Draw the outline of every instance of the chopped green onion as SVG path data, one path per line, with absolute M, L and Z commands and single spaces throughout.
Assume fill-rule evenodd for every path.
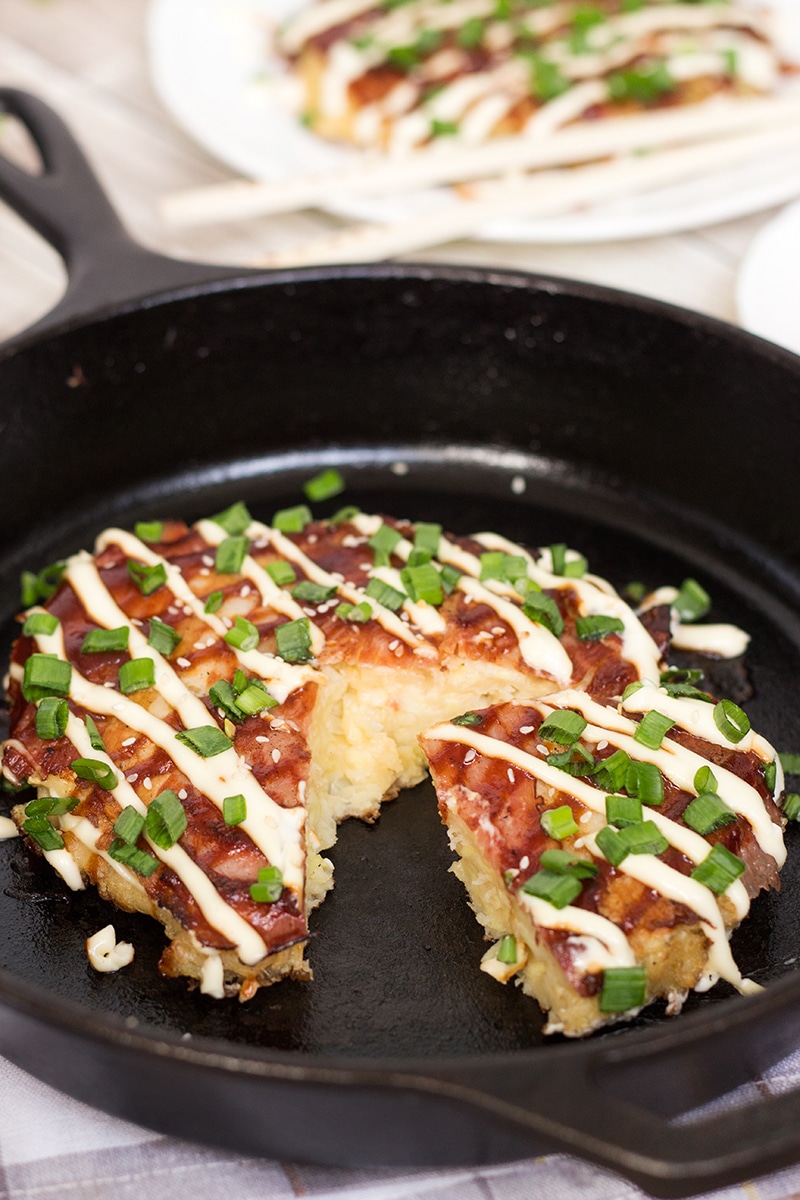
M 542 868 L 561 874 L 580 879 L 594 878 L 599 872 L 599 867 L 591 860 L 560 848 L 546 849 L 542 854 L 540 860 Z
M 544 869 L 538 871 L 526 880 L 520 891 L 547 901 L 555 907 L 561 909 L 572 903 L 582 891 L 582 881 L 573 875 L 562 874 L 551 870 Z
M 431 562 L 422 565 L 404 568 L 401 572 L 402 583 L 411 599 L 416 602 L 423 601 L 436 607 L 443 603 L 444 595 L 438 570 Z
M 457 44 L 463 49 L 470 50 L 477 48 L 480 44 L 483 38 L 485 27 L 485 23 L 480 17 L 471 17 L 457 30 L 456 35 Z
M 396 613 L 401 607 L 407 597 L 390 585 L 373 576 L 369 581 L 365 591 L 366 596 L 374 600 L 380 605 Z
M 149 596 L 167 582 L 167 575 L 165 563 L 159 563 L 152 565 L 147 565 L 129 559 L 127 566 L 130 577 L 144 596 Z
M 704 836 L 735 821 L 736 815 L 720 798 L 715 792 L 703 792 L 692 800 L 683 813 L 684 822 L 695 831 Z
M 566 558 L 566 550 L 567 548 L 565 543 L 557 543 L 549 546 L 553 575 L 563 575 Z
M 649 710 L 642 718 L 634 734 L 634 741 L 652 750 L 658 750 L 661 746 L 666 732 L 674 726 L 675 721 L 654 710 Z
M 612 754 L 598 762 L 595 776 L 595 780 L 599 787 L 608 792 L 616 792 L 623 788 L 631 760 L 625 751 L 619 749 Z
M 239 501 L 211 518 L 213 522 L 219 525 L 232 537 L 237 537 L 245 533 L 253 520 L 244 502 Z
M 148 543 L 156 543 L 162 541 L 164 521 L 153 521 L 151 522 L 137 522 L 134 527 L 136 536 L 141 540 Z
M 368 602 L 364 601 L 357 605 L 346 602 L 340 603 L 335 610 L 335 615 L 343 620 L 356 623 L 364 623 L 370 619 L 372 615 L 372 609 Z
M 563 576 L 569 578 L 582 578 L 588 569 L 588 560 L 582 555 L 578 555 L 574 557 L 567 559 L 564 565 Z
M 272 526 L 281 533 L 300 533 L 312 519 L 311 512 L 307 505 L 303 504 L 277 511 L 272 518 Z
M 600 640 L 611 633 L 622 633 L 625 629 L 624 623 L 620 618 L 600 614 L 581 617 L 577 618 L 575 624 L 576 633 L 579 639 L 583 641 Z
M 669 842 L 662 834 L 655 823 L 649 819 L 626 826 L 620 831 L 620 835 L 629 852 L 633 854 L 648 854 L 657 855 L 664 852 L 669 847 Z
M 329 499 L 339 494 L 344 490 L 345 484 L 343 477 L 336 468 L 328 468 L 318 474 L 304 484 L 303 489 L 308 500 L 313 503 Z
M 451 719 L 450 723 L 459 726 L 473 726 L 483 724 L 483 717 L 478 713 L 471 710 Z
M 695 579 L 687 578 L 682 584 L 677 596 L 672 605 L 680 620 L 685 623 L 691 623 L 706 615 L 711 607 L 711 599 L 703 587 Z
M 238 723 L 243 720 L 244 714 L 238 705 L 238 696 L 231 684 L 225 680 L 218 680 L 209 690 L 209 697 L 213 704 L 223 712 L 226 717 Z
M 122 692 L 127 695 L 153 687 L 155 683 L 154 661 L 148 657 L 131 659 L 121 665 L 119 672 L 119 685 Z
M 261 686 L 257 683 L 252 683 L 238 695 L 237 704 L 245 715 L 253 715 L 265 709 L 275 707 L 278 702 Z
M 249 686 L 250 681 L 245 673 L 241 668 L 237 668 L 234 673 L 232 684 L 233 684 L 233 688 L 237 695 L 244 691 L 247 686 Z
M 132 869 L 138 874 L 146 878 L 153 874 L 159 865 L 158 859 L 147 852 L 118 839 L 114 839 L 107 850 L 110 857 Z
M 147 644 L 164 656 L 169 656 L 177 647 L 182 639 L 182 635 L 170 625 L 155 617 L 151 617 Z
M 783 800 L 783 811 L 787 819 L 796 820 L 800 817 L 800 794 L 796 793 L 785 793 Z
M 644 762 L 632 761 L 626 773 L 625 787 L 629 795 L 636 796 L 646 805 L 657 806 L 663 802 L 664 793 L 662 776 L 658 768 L 655 764 Z
M 223 590 L 216 590 L 208 595 L 204 607 L 204 612 L 210 614 L 217 612 L 223 603 L 224 595 Z
M 531 92 L 534 97 L 542 101 L 547 101 L 555 99 L 570 88 L 570 81 L 564 76 L 556 63 L 543 59 L 535 52 L 522 55 L 528 61 L 530 68 L 530 82 Z
M 414 546 L 415 550 L 427 553 L 431 559 L 438 556 L 442 532 L 442 525 L 435 523 L 418 522 L 415 527 L 414 536 Z
M 43 796 L 30 801 L 25 807 L 25 817 L 46 816 L 58 816 L 73 810 L 79 802 L 78 797 L 65 797 Z
M 260 641 L 260 634 L 258 628 L 246 618 L 237 615 L 234 619 L 234 625 L 224 636 L 225 642 L 244 653 L 255 649 Z
M 23 635 L 31 637 L 38 636 L 50 636 L 60 624 L 56 615 L 43 611 L 28 614 L 22 629 Z
M 192 749 L 196 753 L 202 757 L 207 758 L 213 757 L 230 749 L 234 743 L 216 726 L 201 726 L 185 730 L 175 734 L 176 740 Z
M 257 883 L 250 885 L 250 895 L 253 900 L 260 903 L 274 903 L 280 898 L 283 888 L 283 880 L 282 873 L 277 866 L 269 866 L 259 870 Z
M 800 753 L 783 752 L 779 752 L 779 758 L 784 772 L 788 775 L 800 775 Z
M 718 782 L 710 766 L 705 765 L 696 771 L 693 781 L 694 790 L 699 794 L 703 792 L 718 792 Z
M 509 965 L 517 963 L 517 953 L 516 938 L 512 935 L 505 935 L 500 941 L 497 951 L 497 961 Z
M 60 583 L 67 565 L 64 561 L 57 561 L 43 568 L 38 574 L 28 571 L 23 571 L 20 578 L 21 594 L 21 603 L 24 608 L 28 608 L 40 602 L 44 602 L 54 594 Z
M 715 705 L 713 712 L 715 724 L 722 735 L 730 742 L 737 743 L 741 741 L 751 729 L 750 721 L 742 709 L 729 699 L 724 699 Z
M 672 697 L 684 697 L 712 703 L 714 702 L 712 698 L 709 694 L 702 691 L 689 682 L 667 682 L 662 685 L 667 694 Z
M 720 895 L 745 872 L 745 863 L 720 843 L 716 843 L 707 857 L 691 871 L 691 878 L 706 886 L 716 894 Z
M 402 535 L 394 528 L 384 523 L 377 530 L 368 540 L 368 544 L 374 551 L 374 562 L 376 567 L 389 566 L 391 554 L 402 539 Z
M 643 687 L 643 683 L 639 679 L 628 684 L 623 691 L 621 699 L 624 701 L 637 692 Z
M 551 838 L 559 841 L 579 833 L 579 828 L 574 818 L 573 809 L 566 804 L 556 808 L 545 810 L 541 817 L 541 825 L 546 834 Z
M 564 620 L 556 603 L 547 593 L 532 591 L 528 589 L 523 606 L 523 613 L 529 620 L 544 625 L 555 637 L 560 637 L 564 628 Z
M 609 824 L 621 829 L 643 821 L 642 801 L 637 797 L 613 794 L 607 796 L 605 804 L 606 812 L 606 818 Z
M 36 735 L 43 740 L 52 740 L 62 737 L 66 730 L 69 716 L 69 709 L 66 699 L 51 696 L 45 696 L 39 702 L 36 710 L 35 721 Z
M 24 698 L 31 703 L 49 695 L 68 696 L 70 687 L 72 668 L 68 662 L 53 655 L 34 653 L 25 661 L 22 689 Z
M 547 763 L 574 777 L 594 775 L 596 766 L 593 755 L 584 747 L 577 742 L 562 752 L 549 754 L 546 759 Z
M 640 966 L 607 968 L 603 971 L 603 983 L 599 999 L 600 1011 L 606 1013 L 625 1012 L 643 1005 L 646 998 L 647 979 L 645 967 Z
M 169 849 L 178 842 L 188 825 L 188 819 L 182 803 L 173 790 L 164 788 L 149 804 L 145 823 L 147 834 L 151 841 L 162 849 Z
M 606 80 L 610 97 L 617 102 L 634 101 L 640 103 L 652 103 L 660 96 L 674 88 L 675 82 L 665 62 L 661 60 L 653 64 L 636 69 L 623 70 L 610 74 Z
M 763 765 L 764 782 L 770 793 L 774 793 L 777 780 L 777 769 L 776 760 L 772 761 Z
M 441 569 L 440 576 L 442 587 L 445 594 L 450 595 L 455 589 L 463 573 L 451 564 L 444 564 Z
M 267 564 L 265 569 L 273 581 L 279 586 L 281 586 L 292 583 L 296 580 L 296 573 L 292 564 L 284 560 L 277 560 Z
M 118 786 L 119 780 L 113 768 L 108 764 L 99 760 L 82 757 L 71 762 L 70 766 L 78 778 L 94 783 L 106 790 L 110 791 Z
M 517 580 L 527 576 L 527 563 L 524 557 L 520 555 L 512 555 L 499 551 L 489 551 L 480 554 L 481 569 L 479 578 L 483 582 L 490 580 L 496 580 L 513 584 Z
M 623 840 L 621 832 L 606 824 L 597 833 L 595 839 L 596 845 L 612 866 L 617 867 L 627 856 L 630 850 Z
M 359 514 L 360 510 L 356 506 L 350 505 L 341 508 L 328 519 L 329 525 L 336 526 L 350 521 Z
M 587 721 L 581 714 L 568 710 L 560 710 L 552 713 L 540 726 L 538 732 L 539 738 L 545 741 L 563 745 L 570 745 L 580 738 L 587 726 Z
M 249 550 L 249 539 L 245 536 L 229 536 L 222 541 L 217 548 L 215 560 L 215 569 L 218 574 L 236 574 L 240 572 Z
M 110 652 L 127 650 L 130 631 L 128 625 L 112 629 L 97 628 L 88 631 L 83 640 L 81 647 L 81 654 Z
M 296 663 L 308 662 L 313 657 L 311 645 L 310 623 L 308 618 L 302 618 L 277 626 L 275 630 L 276 646 L 276 652 L 284 661 Z
M 322 603 L 336 594 L 337 590 L 336 584 L 329 586 L 317 583 L 311 580 L 303 580 L 293 588 L 291 594 L 294 599 L 314 604 Z
M 224 798 L 222 811 L 225 824 L 229 826 L 239 825 L 246 819 L 247 813 L 246 800 L 244 794 L 237 794 Z
M 22 825 L 22 829 L 46 852 L 61 849 L 64 845 L 63 837 L 45 816 L 35 816 L 25 820 Z
M 87 714 L 85 718 L 85 723 L 91 745 L 94 750 L 104 752 L 106 748 L 102 737 L 95 722 L 91 716 Z
M 144 828 L 145 822 L 145 816 L 132 805 L 126 805 L 113 825 L 113 831 L 118 838 L 130 845 L 135 845 Z

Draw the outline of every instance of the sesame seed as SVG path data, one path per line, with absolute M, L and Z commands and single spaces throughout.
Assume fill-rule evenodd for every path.
M 176 661 L 179 666 L 183 668 L 189 668 L 191 665 L 191 661 L 184 657 L 179 657 Z
M 265 736 L 261 735 L 257 735 L 255 739 L 256 742 L 262 744 L 267 743 L 269 739 Z
M 601 740 L 603 741 L 598 742 L 596 748 L 598 751 L 607 748 L 609 742 L 605 739 Z
M 530 725 L 520 727 L 519 733 L 523 734 L 528 734 L 533 732 L 534 727 Z
M 495 626 L 491 628 L 491 633 L 496 636 L 499 636 L 505 633 L 505 627 L 501 626 Z
M 135 783 L 138 779 L 138 773 L 133 773 L 126 776 L 127 782 L 131 783 Z
M 205 577 L 210 576 L 211 572 L 209 568 L 201 568 L 198 573 L 200 576 Z
M 465 766 L 473 762 L 477 756 L 477 752 L 474 748 L 470 748 L 466 753 L 463 761 Z
M 526 480 L 521 476 L 517 475 L 512 478 L 510 486 L 512 493 L 516 495 L 519 495 L 525 492 L 526 488 Z
M 391 468 L 392 473 L 398 476 L 403 476 L 407 475 L 409 471 L 409 467 L 407 463 L 402 461 L 399 461 L 392 464 L 390 470 Z
M 272 751 L 271 755 L 273 762 L 277 764 L 281 757 L 281 753 L 279 749 L 275 748 Z
M 525 870 L 529 867 L 530 863 L 529 857 L 526 855 L 521 858 L 520 861 L 519 866 L 521 870 Z
M 388 648 L 390 651 L 394 651 L 398 647 L 399 643 L 398 639 L 394 639 L 389 643 Z
M 203 555 L 201 559 L 202 563 L 207 567 L 211 567 L 214 566 L 215 558 L 209 555 Z
M 152 788 L 152 779 L 148 776 L 143 779 L 143 786 L 148 790 Z
M 124 747 L 128 747 L 136 743 L 136 738 L 132 736 L 124 740 L 121 744 Z
M 314 533 L 308 535 L 307 540 L 308 544 L 315 544 L 318 540 L 318 535 Z
M 546 757 L 549 753 L 546 746 L 539 744 L 536 748 L 538 753 L 544 757 Z
M 251 593 L 251 587 L 246 583 L 241 586 L 239 594 L 243 597 L 248 597 Z
M 394 653 L 397 658 L 402 657 L 404 653 L 404 649 L 402 644 L 395 649 Z
M 515 781 L 515 775 L 513 770 L 510 766 L 507 770 L 507 775 L 509 782 L 513 784 Z
M 186 800 L 188 796 L 188 792 L 185 788 L 179 789 L 178 796 L 180 800 Z

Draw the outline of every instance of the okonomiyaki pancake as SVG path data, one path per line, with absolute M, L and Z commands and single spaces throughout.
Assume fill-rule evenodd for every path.
M 548 1030 L 575 1036 L 634 1013 L 657 997 L 666 998 L 670 1013 L 679 1011 L 689 989 L 706 990 L 721 977 L 745 994 L 759 987 L 740 975 L 727 940 L 759 890 L 779 887 L 778 872 L 785 859 L 779 799 L 784 785 L 779 757 L 766 740 L 753 732 L 739 707 L 695 694 L 690 684 L 628 686 L 621 701 L 608 704 L 572 688 L 527 704 L 506 703 L 471 712 L 428 730 L 422 739 L 439 799 L 440 811 L 459 859 L 452 869 L 465 884 L 474 910 L 494 943 L 483 959 L 483 969 L 504 983 L 514 977 L 548 1014 Z
M 170 940 L 160 963 L 165 975 L 188 975 L 214 996 L 238 992 L 243 1000 L 282 976 L 309 977 L 304 955 L 309 913 L 332 884 L 332 865 L 322 854 L 335 840 L 337 823 L 347 816 L 375 819 L 381 802 L 420 780 L 427 770 L 418 734 L 431 724 L 502 700 L 531 699 L 564 687 L 590 688 L 598 696 L 618 696 L 633 680 L 658 678 L 667 610 L 653 609 L 640 620 L 607 583 L 587 573 L 585 559 L 559 545 L 534 554 L 491 533 L 469 539 L 444 536 L 439 526 L 345 511 L 326 522 L 313 521 L 306 506 L 281 511 L 265 526 L 239 504 L 190 528 L 174 520 L 103 532 L 94 549 L 68 559 L 50 596 L 32 581 L 9 673 L 10 735 L 3 748 L 3 773 L 10 786 L 35 786 L 38 796 L 14 807 L 15 821 L 74 890 L 92 881 L 115 905 L 160 919 Z
M 546 137 L 575 122 L 626 117 L 655 108 L 685 106 L 774 92 L 787 67 L 773 14 L 754 5 L 734 3 L 698 4 L 645 0 L 632 5 L 619 0 L 600 0 L 592 6 L 561 0 L 500 0 L 317 0 L 289 19 L 277 34 L 277 47 L 297 78 L 304 123 L 320 135 L 398 154 L 430 144 L 480 145 L 497 136 Z

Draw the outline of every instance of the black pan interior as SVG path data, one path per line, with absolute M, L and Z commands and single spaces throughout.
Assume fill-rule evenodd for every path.
M 779 749 L 800 750 L 800 715 L 792 701 L 800 668 L 800 587 L 790 564 L 797 547 L 792 513 L 791 443 L 798 417 L 786 402 L 799 377 L 781 357 L 731 337 L 726 328 L 639 302 L 621 305 L 596 290 L 569 294 L 513 276 L 498 280 L 386 270 L 383 277 L 310 278 L 194 295 L 95 323 L 19 350 L 0 364 L 0 385 L 17 400 L 7 408 L 0 455 L 7 491 L 0 582 L 4 650 L 13 635 L 18 575 L 86 545 L 104 525 L 166 515 L 196 519 L 242 497 L 260 519 L 301 498 L 302 483 L 327 463 L 338 465 L 347 479 L 345 499 L 366 509 L 439 522 L 457 534 L 490 527 L 531 546 L 563 540 L 587 553 L 591 568 L 621 586 L 635 579 L 653 587 L 695 575 L 713 595 L 712 619 L 738 623 L 753 635 L 745 667 L 709 664 L 709 686 L 744 703 L 754 723 Z M 0 968 L 98 1016 L 123 1016 L 144 1030 L 218 1039 L 236 1046 L 377 1060 L 449 1059 L 539 1047 L 544 1043 L 537 1007 L 514 987 L 502 988 L 476 970 L 484 944 L 458 883 L 446 870 L 452 859 L 426 783 L 387 806 L 375 828 L 348 822 L 333 853 L 338 885 L 313 921 L 313 985 L 281 983 L 246 1005 L 216 1003 L 156 974 L 162 933 L 144 918 L 110 912 L 95 895 L 72 896 L 16 842 L 0 846 Z M 797 836 L 792 830 L 783 892 L 757 900 L 733 947 L 742 970 L 765 984 L 792 970 L 800 952 Z M 134 966 L 114 976 L 98 976 L 87 965 L 82 942 L 112 916 L 118 932 L 137 946 Z M 714 1007 L 731 995 L 722 984 L 688 1007 Z M 644 1026 L 665 1019 L 656 1008 L 635 1023 Z

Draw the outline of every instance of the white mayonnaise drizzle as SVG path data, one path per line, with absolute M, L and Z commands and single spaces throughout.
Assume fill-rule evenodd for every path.
M 626 936 L 615 924 L 600 914 L 570 905 L 560 909 L 540 898 L 518 891 L 515 896 L 523 908 L 527 910 L 536 924 L 545 928 L 568 931 L 577 934 L 586 944 L 586 949 L 592 946 L 595 959 L 600 959 L 603 967 L 622 967 L 635 965 L 635 957 Z M 575 965 L 580 970 L 580 959 L 576 958 Z M 600 969 L 593 965 L 592 970 Z
M 95 970 L 102 973 L 114 972 L 131 963 L 134 957 L 134 947 L 128 942 L 117 942 L 114 926 L 109 924 L 86 940 L 86 948 L 89 961 Z
M 666 864 L 653 854 L 629 855 L 615 868 L 698 914 L 710 941 L 709 969 L 744 992 L 756 991 L 758 985 L 743 979 L 731 955 L 726 930 L 717 899 L 708 888 Z M 698 767 L 709 761 L 665 738 L 658 752 L 634 742 L 635 723 L 575 690 L 533 702 L 545 718 L 557 708 L 577 708 L 587 719 L 594 718 L 597 725 L 588 725 L 580 737 L 591 743 L 606 742 L 622 748 L 635 760 L 655 763 L 664 775 L 684 790 L 694 793 L 693 779 Z M 426 737 L 470 747 L 483 755 L 505 761 L 561 792 L 572 795 L 587 808 L 604 818 L 607 793 L 548 764 L 542 759 L 468 727 L 442 723 L 427 732 Z M 713 765 L 720 784 L 720 793 L 735 811 L 740 811 L 751 823 L 761 846 L 781 864 L 785 858 L 781 829 L 770 821 L 758 793 L 730 772 Z M 669 843 L 696 864 L 706 859 L 710 845 L 698 834 L 659 813 L 654 807 L 646 813 Z M 743 884 L 739 878 L 724 892 L 739 920 L 746 914 L 750 904 Z M 579 935 L 596 936 L 607 946 L 609 941 L 586 921 L 587 914 L 582 908 L 568 914 L 569 929 Z M 575 843 L 602 858 L 593 834 L 586 834 Z M 551 918 L 553 906 L 539 900 L 545 918 Z M 536 921 L 557 929 L 549 920 L 539 921 L 538 911 L 530 910 Z M 530 898 L 519 892 L 518 899 L 527 905 Z M 685 699 L 670 698 L 677 704 L 686 704 Z M 660 702 L 662 692 L 652 688 Z

